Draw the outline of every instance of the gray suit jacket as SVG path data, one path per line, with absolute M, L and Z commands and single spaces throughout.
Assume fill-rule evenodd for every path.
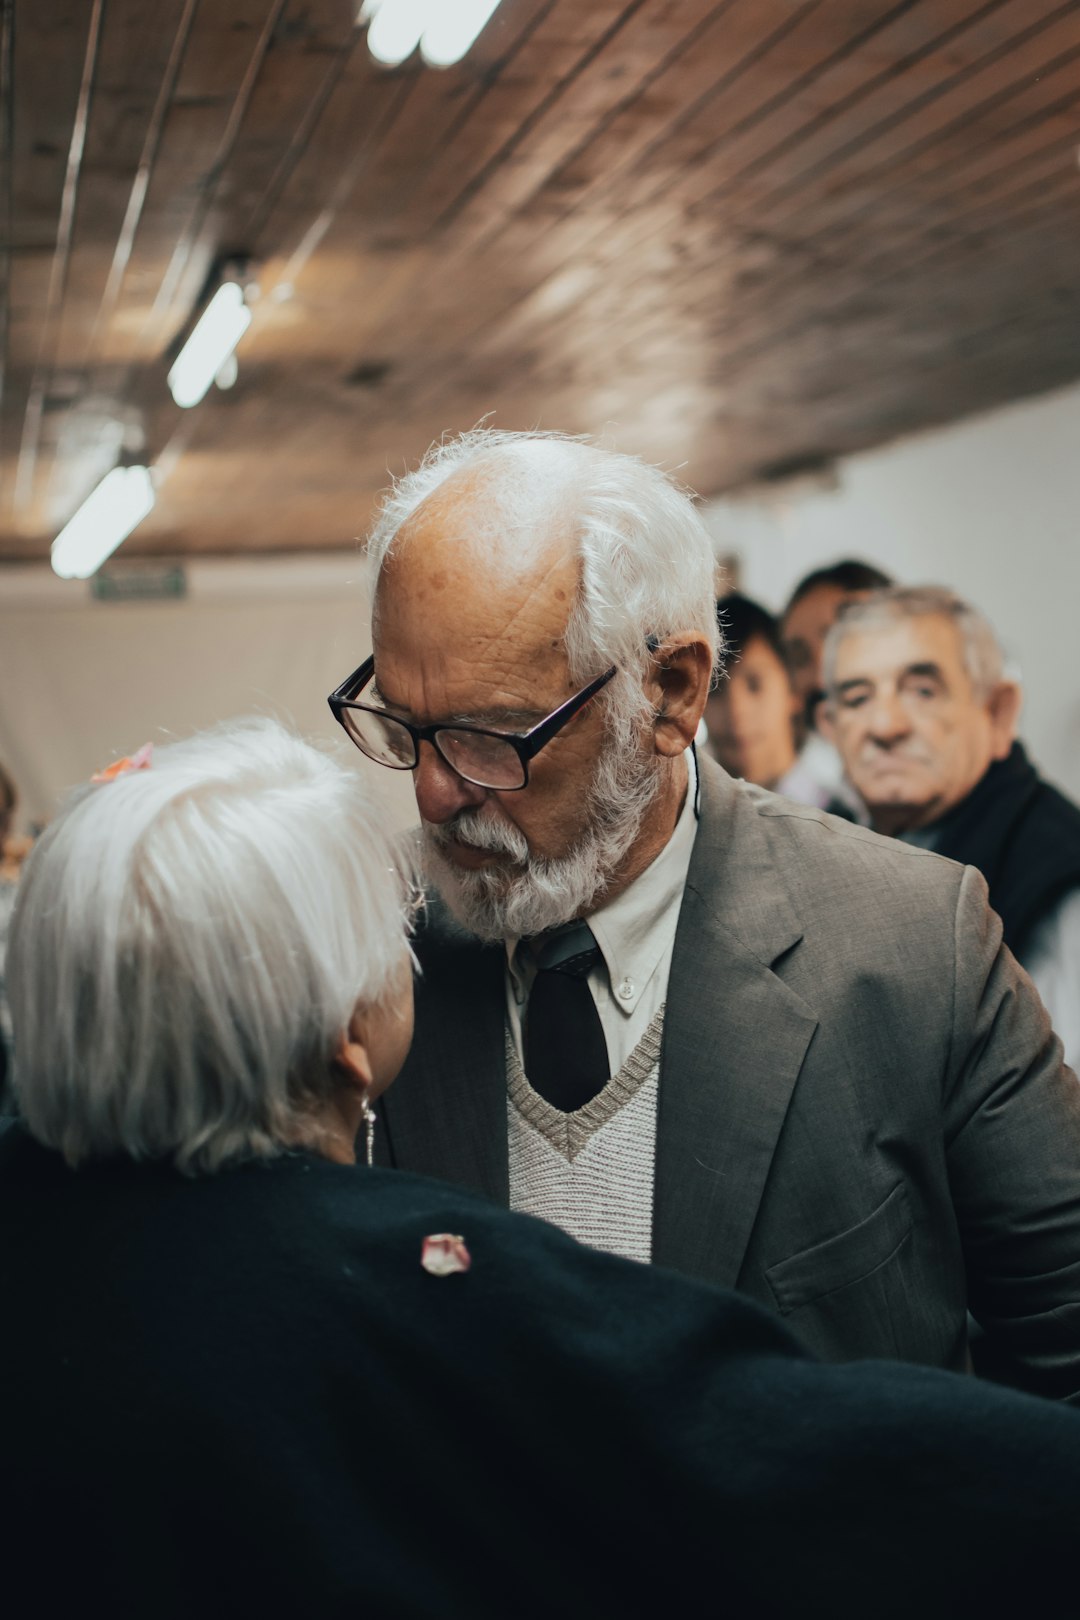
M 661 1063 L 654 1204 L 654 1261 L 686 1274 L 739 1289 L 779 1313 L 811 1348 L 833 1361 L 877 1355 L 961 1370 L 968 1366 L 967 1307 L 1032 1386 L 1065 1398 L 1080 1393 L 1080 1092 L 1033 987 L 1005 948 L 979 873 L 733 781 L 704 760 L 701 817 L 674 944 Z M 464 936 L 435 906 L 420 941 L 416 1039 L 405 1071 L 383 1101 L 382 1161 L 508 1199 L 504 1034 L 504 951 Z

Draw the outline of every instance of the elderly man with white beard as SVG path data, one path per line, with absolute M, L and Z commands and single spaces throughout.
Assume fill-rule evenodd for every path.
M 691 747 L 717 661 L 713 549 L 689 497 L 662 473 L 633 458 L 559 435 L 477 432 L 441 444 L 387 495 L 371 536 L 373 656 L 336 689 L 330 705 L 358 748 L 381 765 L 412 771 L 433 893 L 420 937 L 416 1042 L 398 1086 L 382 1105 L 382 1161 L 458 1182 L 553 1222 L 598 1247 L 742 1290 L 783 1316 L 810 1347 L 833 1361 L 876 1355 L 968 1370 L 967 1308 L 1035 1390 L 1080 1400 L 1080 1100 L 1039 1000 L 1004 948 L 979 875 L 733 780 Z

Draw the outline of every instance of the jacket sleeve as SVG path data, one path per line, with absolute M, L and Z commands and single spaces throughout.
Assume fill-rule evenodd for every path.
M 1033 1391 L 1080 1403 L 1080 1084 L 1063 1062 L 1062 1048 L 1034 986 L 1002 942 L 1000 921 L 988 906 L 986 884 L 974 868 L 966 868 L 960 888 L 955 921 L 953 1018 L 944 1103 L 948 1170 L 967 1271 L 970 1310 L 986 1336 L 984 1369 Z

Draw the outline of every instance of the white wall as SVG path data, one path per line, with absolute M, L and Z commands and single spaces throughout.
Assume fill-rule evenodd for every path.
M 849 555 L 879 564 L 903 583 L 943 583 L 975 602 L 989 616 L 1025 683 L 1022 735 L 1042 772 L 1080 800 L 1080 387 L 1076 386 L 841 461 L 837 489 L 793 488 L 789 495 L 710 502 L 706 514 L 720 550 L 739 556 L 742 590 L 774 609 L 781 607 L 794 584 L 809 570 Z
M 48 819 L 62 790 L 149 739 L 161 742 L 241 713 L 273 714 L 294 724 L 303 734 L 339 739 L 350 758 L 354 752 L 330 714 L 325 697 L 370 651 L 367 596 L 359 558 L 347 555 L 305 559 L 192 562 L 187 568 L 189 595 L 178 602 L 98 602 L 83 582 L 57 580 L 47 567 L 0 570 L 0 756 L 20 787 L 20 826 Z M 395 820 L 415 821 L 410 778 L 370 766 L 377 793 L 388 796 Z
M 271 712 L 291 720 L 306 734 L 336 734 L 324 696 L 369 652 L 368 605 L 359 558 L 344 554 L 306 559 L 191 562 L 187 600 L 144 604 L 94 602 L 85 584 L 57 581 L 47 567 L 0 569 L 0 754 L 21 787 L 25 822 L 48 817 L 61 790 L 149 738 L 179 735 L 238 713 Z M 806 570 L 850 553 L 877 562 L 906 582 L 943 581 L 977 601 L 993 620 L 1024 676 L 1027 696 L 1023 733 L 1043 771 L 1080 799 L 1080 386 L 844 461 L 835 492 L 792 491 L 783 503 L 750 500 L 714 502 L 706 511 L 720 550 L 741 554 L 743 588 L 776 609 Z M 414 819 L 409 780 L 384 771 L 377 774 L 402 822 Z

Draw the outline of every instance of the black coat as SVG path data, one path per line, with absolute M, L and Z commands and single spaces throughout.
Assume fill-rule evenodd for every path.
M 1014 743 L 1006 759 L 994 762 L 970 794 L 934 826 L 933 849 L 939 854 L 977 868 L 987 881 L 991 905 L 1001 915 L 1006 943 L 1022 961 L 1031 933 L 1065 895 L 1080 887 L 1080 808 L 1039 777 L 1020 743 Z
M 190 1181 L 169 1170 L 121 1165 L 72 1172 L 15 1126 L 0 1141 L 2 1468 L 5 1612 L 13 1615 L 306 1616 L 541 1617 L 679 1614 L 893 1616 L 993 1613 L 1075 1577 L 1076 1514 L 1080 1506 L 1080 1415 L 947 1374 L 892 1364 L 823 1367 L 802 1353 L 780 1323 L 745 1299 L 582 1249 L 556 1230 L 437 1183 L 399 1173 L 345 1168 L 299 1154 Z M 462 1233 L 473 1257 L 469 1274 L 434 1278 L 418 1264 L 425 1233 Z

